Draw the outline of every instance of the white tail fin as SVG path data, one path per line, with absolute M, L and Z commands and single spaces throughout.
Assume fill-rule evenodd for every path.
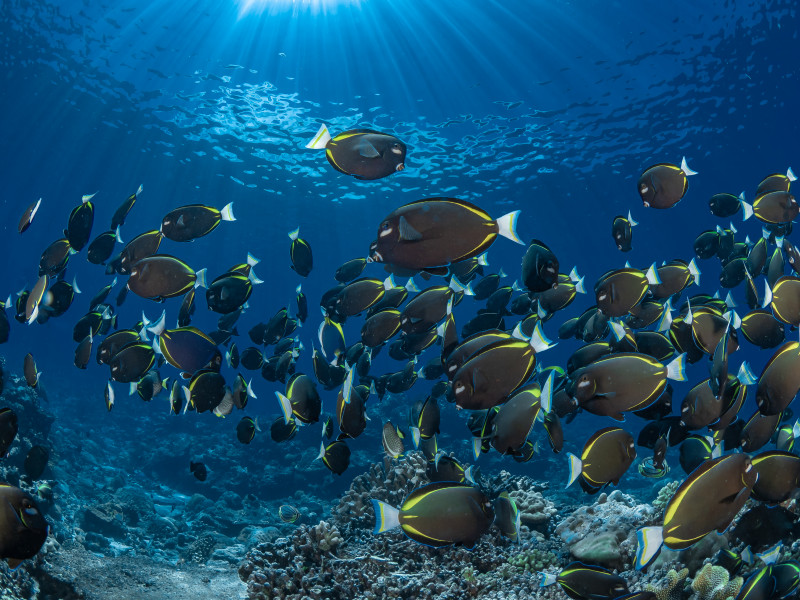
M 653 526 L 649 527 L 645 527 L 637 531 L 637 540 L 638 542 L 636 556 L 634 564 L 636 570 L 641 570 L 651 562 L 658 553 L 663 542 L 663 531 L 661 527 Z
M 646 273 L 646 277 L 649 285 L 657 285 L 662 284 L 655 264 L 654 262 L 648 269 Z
M 248 278 L 250 281 L 252 285 L 256 285 L 264 283 L 264 280 L 260 279 L 256 274 L 253 267 L 251 266 L 248 274 Z
M 554 373 L 551 371 L 541 391 L 540 402 L 541 410 L 545 413 L 549 413 L 552 409 L 553 389 Z
M 117 226 L 116 230 L 115 231 L 115 238 L 116 242 L 123 244 L 124 243 L 121 237 L 120 230 L 120 226 Z
M 81 294 L 82 292 L 78 286 L 77 281 L 77 276 L 74 276 L 72 284 L 73 291 L 77 294 Z
M 298 226 L 297 228 L 289 232 L 288 235 L 292 241 L 297 240 L 299 236 L 299 233 L 300 229 Z
M 540 587 L 547 587 L 556 583 L 558 574 L 550 573 L 539 572 L 540 580 Z
M 372 533 L 376 535 L 395 528 L 400 525 L 399 518 L 399 510 L 396 508 L 384 502 L 377 500 L 371 499 L 375 515 L 375 527 Z
M 737 378 L 742 384 L 747 385 L 754 385 L 758 380 L 747 361 L 744 361 L 741 365 L 737 374 Z
M 222 220 L 227 221 L 234 221 L 236 220 L 233 213 L 233 202 L 228 203 L 220 212 Z
M 82 203 L 86 203 L 90 201 L 97 193 L 96 191 L 95 193 L 83 195 L 82 198 Z
M 519 237 L 516 230 L 520 211 L 518 210 L 502 216 L 496 220 L 499 229 L 498 234 L 520 244 L 525 244 Z
M 688 266 L 689 273 L 693 278 L 696 285 L 700 285 L 700 278 L 701 272 L 697 264 L 695 259 L 693 258 L 690 262 Z
M 309 149 L 324 149 L 331 138 L 330 134 L 326 125 L 322 124 L 313 138 L 304 146 Z
M 165 322 L 166 314 L 165 309 L 158 319 L 154 322 L 146 320 L 144 313 L 143 314 L 143 319 L 144 327 L 151 333 L 157 336 L 161 335 L 165 329 Z
M 472 448 L 473 460 L 477 460 L 481 454 L 482 438 L 473 437 L 472 442 Z
M 408 281 L 404 287 L 409 292 L 419 292 L 420 290 L 413 277 L 411 277 Z
M 279 401 L 282 413 L 283 413 L 285 423 L 288 424 L 292 416 L 293 412 L 291 401 L 284 395 L 278 391 L 275 391 L 275 396 Z
M 762 304 L 762 309 L 768 308 L 772 302 L 773 298 L 773 294 L 768 281 L 765 280 L 764 285 L 765 283 L 765 287 L 764 298 Z
M 686 363 L 686 352 L 673 359 L 666 367 L 667 369 L 667 378 L 676 381 L 686 381 L 685 365 Z
M 683 157 L 682 159 L 681 166 L 681 170 L 685 173 L 686 177 L 696 175 L 697 173 L 698 172 L 694 171 L 689 167 L 685 157 Z
M 530 340 L 530 344 L 536 353 L 541 353 L 556 345 L 556 343 L 552 343 L 551 340 L 546 337 L 541 326 L 541 322 L 537 322 Z
M 479 256 L 477 260 L 478 265 L 483 266 L 487 266 L 489 265 L 488 258 L 488 252 L 485 252 Z
M 580 475 L 582 468 L 582 463 L 580 459 L 575 455 L 571 453 L 568 453 L 569 463 L 569 473 L 568 482 L 565 488 L 570 487 L 578 477 Z
M 729 291 L 726 296 L 725 301 L 726 306 L 729 308 L 733 308 L 737 306 L 737 304 L 732 296 L 732 293 Z
M 789 167 L 786 174 L 790 182 L 793 182 L 797 180 L 797 178 L 794 173 L 791 167 Z
M 745 193 L 746 192 L 742 191 L 739 196 L 739 200 L 743 213 L 743 221 L 747 220 L 754 215 L 752 205 L 745 201 Z
M 196 279 L 194 287 L 203 287 L 203 288 L 207 287 L 206 282 L 206 278 L 207 270 L 208 269 L 204 268 L 196 272 Z

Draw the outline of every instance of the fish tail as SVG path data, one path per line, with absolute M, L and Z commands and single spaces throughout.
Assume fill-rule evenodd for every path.
M 793 182 L 797 180 L 797 178 L 794 173 L 791 167 L 788 167 L 786 175 L 790 182 Z
M 657 285 L 662 284 L 655 264 L 654 262 L 648 269 L 646 273 L 647 280 L 649 285 Z
M 497 225 L 499 230 L 498 234 L 519 244 L 525 244 L 519 237 L 516 230 L 520 211 L 518 210 L 502 216 L 496 220 Z
M 581 473 L 582 467 L 582 463 L 580 459 L 575 455 L 571 453 L 568 453 L 569 463 L 569 479 L 567 484 L 565 487 L 571 486 Z
M 233 213 L 233 202 L 228 203 L 220 212 L 222 220 L 227 221 L 235 221 L 236 219 Z
M 399 526 L 399 509 L 379 500 L 371 499 L 375 515 L 375 527 L 372 534 L 377 534 L 385 532 Z
M 576 292 L 582 294 L 586 294 L 585 281 L 585 277 L 582 276 L 576 283 L 575 281 L 575 288 Z
M 697 174 L 697 172 L 693 170 L 689 167 L 685 157 L 683 157 L 682 160 L 681 165 L 681 169 L 685 174 L 687 177 L 692 176 Z
M 481 266 L 487 266 L 489 265 L 488 258 L 488 252 L 485 252 L 479 256 L 477 260 L 477 264 Z
M 257 397 L 252 388 L 252 380 L 249 380 L 247 384 L 247 390 L 246 392 L 248 397 L 255 399 L 257 399 Z
M 284 418 L 285 423 L 288 424 L 293 412 L 291 401 L 283 394 L 278 391 L 275 391 L 275 396 L 279 401 L 280 405 Z
M 537 322 L 530 340 L 530 344 L 536 353 L 541 353 L 556 345 L 556 343 L 552 343 L 550 339 L 547 338 L 542 329 L 541 322 Z
M 634 227 L 638 225 L 640 223 L 632 218 L 630 210 L 629 209 L 628 215 L 628 219 L 627 219 L 631 227 Z
M 655 526 L 645 527 L 637 531 L 637 549 L 634 564 L 636 570 L 641 570 L 651 562 L 656 557 L 659 552 L 663 542 L 663 532 L 661 527 Z
M 770 287 L 769 282 L 765 279 L 765 289 L 763 302 L 761 308 L 765 309 L 772 303 L 773 297 L 772 289 Z
M 196 280 L 194 286 L 195 288 L 200 287 L 207 288 L 206 281 L 206 275 L 208 269 L 204 268 L 196 272 Z
M 482 438 L 473 437 L 472 442 L 472 446 L 473 460 L 477 460 L 481 453 L 482 442 Z
M 292 241 L 298 240 L 300 228 L 298 226 L 297 228 L 289 232 L 288 231 L 288 235 Z
M 420 441 L 421 433 L 418 427 L 410 427 L 410 431 L 412 435 L 412 440 L 415 449 L 418 449 Z
M 540 394 L 540 402 L 541 410 L 545 413 L 551 412 L 552 408 L 553 391 L 554 373 L 551 371 L 546 380 Z
M 683 353 L 671 361 L 667 366 L 667 378 L 676 381 L 686 381 L 686 374 L 685 370 L 686 358 L 686 353 Z
M 745 201 L 745 194 L 743 190 L 739 196 L 739 201 L 743 211 L 743 221 L 745 221 L 752 217 L 754 213 L 753 208 L 751 204 Z
M 409 278 L 409 279 L 405 286 L 405 289 L 409 292 L 419 292 L 420 290 L 413 277 L 413 276 Z
M 758 380 L 747 361 L 744 361 L 741 365 L 737 375 L 737 379 L 744 385 L 754 385 Z
M 385 291 L 388 291 L 396 287 L 397 287 L 395 281 L 394 276 L 395 275 L 391 274 L 384 280 L 383 285 Z
M 539 572 L 538 574 L 540 578 L 540 587 L 547 587 L 556 583 L 557 579 L 557 574 L 551 573 Z
M 256 274 L 253 267 L 251 266 L 248 274 L 248 278 L 250 281 L 252 285 L 256 285 L 264 283 L 264 280 L 260 279 Z
M 316 135 L 304 146 L 309 149 L 325 149 L 331 138 L 330 134 L 326 125 L 324 123 L 320 125 Z
M 121 237 L 120 230 L 120 226 L 117 226 L 116 230 L 115 231 L 115 240 L 117 243 L 124 244 L 124 242 Z
M 693 278 L 695 284 L 699 285 L 701 272 L 694 257 L 690 262 L 688 268 L 689 272 Z

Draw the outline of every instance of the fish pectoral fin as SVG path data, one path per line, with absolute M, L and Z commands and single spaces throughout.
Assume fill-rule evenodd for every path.
M 379 151 L 375 148 L 373 144 L 367 140 L 362 140 L 358 147 L 359 155 L 365 158 L 376 158 L 380 156 Z
M 401 216 L 399 220 L 399 227 L 400 239 L 404 241 L 417 241 L 422 239 L 422 234 L 413 227 L 412 227 L 404 216 Z

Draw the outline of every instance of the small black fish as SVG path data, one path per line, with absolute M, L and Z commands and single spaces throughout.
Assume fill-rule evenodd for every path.
M 311 248 L 307 241 L 299 237 L 299 227 L 288 234 L 292 242 L 290 249 L 290 257 L 292 264 L 292 269 L 302 276 L 307 277 L 310 273 L 313 267 L 313 256 Z
M 334 276 L 336 280 L 342 283 L 347 283 L 357 278 L 361 274 L 365 267 L 367 262 L 366 258 L 357 258 L 346 262 L 339 267 L 337 269 Z
M 680 201 L 688 189 L 688 182 L 687 177 L 696 174 L 688 166 L 684 157 L 680 168 L 672 164 L 662 163 L 647 168 L 640 177 L 637 183 L 637 188 L 645 207 L 651 207 L 659 209 L 666 209 L 672 207 Z
M 9 407 L 0 408 L 0 458 L 6 457 L 10 447 L 16 437 L 18 430 L 18 418 L 15 412 Z
M 105 264 L 112 254 L 116 243 L 121 241 L 119 234 L 119 229 L 115 230 L 110 230 L 100 234 L 90 243 L 87 252 L 87 260 L 93 264 Z
M 115 230 L 120 226 L 124 224 L 126 218 L 136 201 L 138 197 L 143 191 L 143 185 L 140 185 L 135 193 L 131 194 L 118 208 L 112 217 L 110 228 Z
M 72 249 L 79 252 L 88 242 L 90 237 L 94 216 L 94 205 L 90 200 L 95 194 L 84 195 L 82 199 L 82 204 L 73 209 L 69 217 L 67 228 L 64 233 Z
M 316 459 L 321 459 L 326 467 L 335 474 L 340 475 L 346 470 L 349 465 L 351 452 L 349 448 L 343 439 L 339 439 L 326 446 L 323 441 L 320 448 L 320 452 Z
M 44 543 L 49 533 L 49 526 L 32 497 L 27 493 L 16 487 L 0 483 L 0 559 L 6 560 L 10 568 L 14 569 L 25 559 L 33 558 L 38 552 Z
M 612 224 L 612 236 L 618 249 L 623 252 L 629 252 L 632 248 L 632 228 L 638 224 L 631 216 L 629 211 L 627 218 L 621 215 L 615 217 Z
M 208 472 L 206 466 L 201 462 L 197 462 L 197 463 L 190 461 L 190 472 L 201 482 L 206 480 Z
M 254 439 L 256 431 L 261 431 L 257 420 L 250 417 L 243 417 L 237 425 L 236 430 L 237 440 L 243 444 L 249 444 Z
M 40 197 L 37 201 L 33 202 L 26 210 L 23 214 L 18 225 L 18 232 L 21 234 L 25 232 L 30 226 L 41 204 L 42 199 Z
M 169 212 L 162 220 L 161 230 L 165 237 L 176 242 L 187 242 L 206 235 L 215 229 L 221 221 L 236 221 L 232 211 L 233 201 L 220 210 L 200 204 L 180 207 Z
M 47 466 L 49 459 L 49 453 L 46 448 L 40 445 L 33 445 L 26 456 L 24 463 L 24 468 L 26 473 L 30 479 L 35 480 L 39 479 Z

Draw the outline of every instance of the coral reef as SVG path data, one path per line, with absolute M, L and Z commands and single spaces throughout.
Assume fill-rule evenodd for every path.
M 681 482 L 676 480 L 667 483 L 659 489 L 658 495 L 652 503 L 653 507 L 657 510 L 657 516 L 660 516 L 663 512 L 667 504 L 671 499 Z
M 684 568 L 679 571 L 672 569 L 666 574 L 666 576 L 654 584 L 646 584 L 645 590 L 655 592 L 657 600 L 681 600 L 683 597 L 683 592 L 686 585 L 689 572 L 689 568 Z
M 623 493 L 618 489 L 609 494 L 601 493 L 594 504 L 580 507 L 560 522 L 555 529 L 556 534 L 566 545 L 569 551 L 576 559 L 592 564 L 597 564 L 613 568 L 621 568 L 629 566 L 636 549 L 636 530 L 652 522 L 655 514 L 655 509 L 649 505 L 638 504 L 634 498 Z
M 557 556 L 552 552 L 535 548 L 531 548 L 513 555 L 508 558 L 508 563 L 513 566 L 523 571 L 534 573 L 541 571 L 549 567 L 559 565 L 560 562 Z
M 706 563 L 701 570 L 696 573 L 691 585 L 691 589 L 697 593 L 692 597 L 698 600 L 724 600 L 737 596 L 743 584 L 743 577 L 736 577 L 730 581 L 730 575 L 726 569 L 720 566 L 716 566 Z

